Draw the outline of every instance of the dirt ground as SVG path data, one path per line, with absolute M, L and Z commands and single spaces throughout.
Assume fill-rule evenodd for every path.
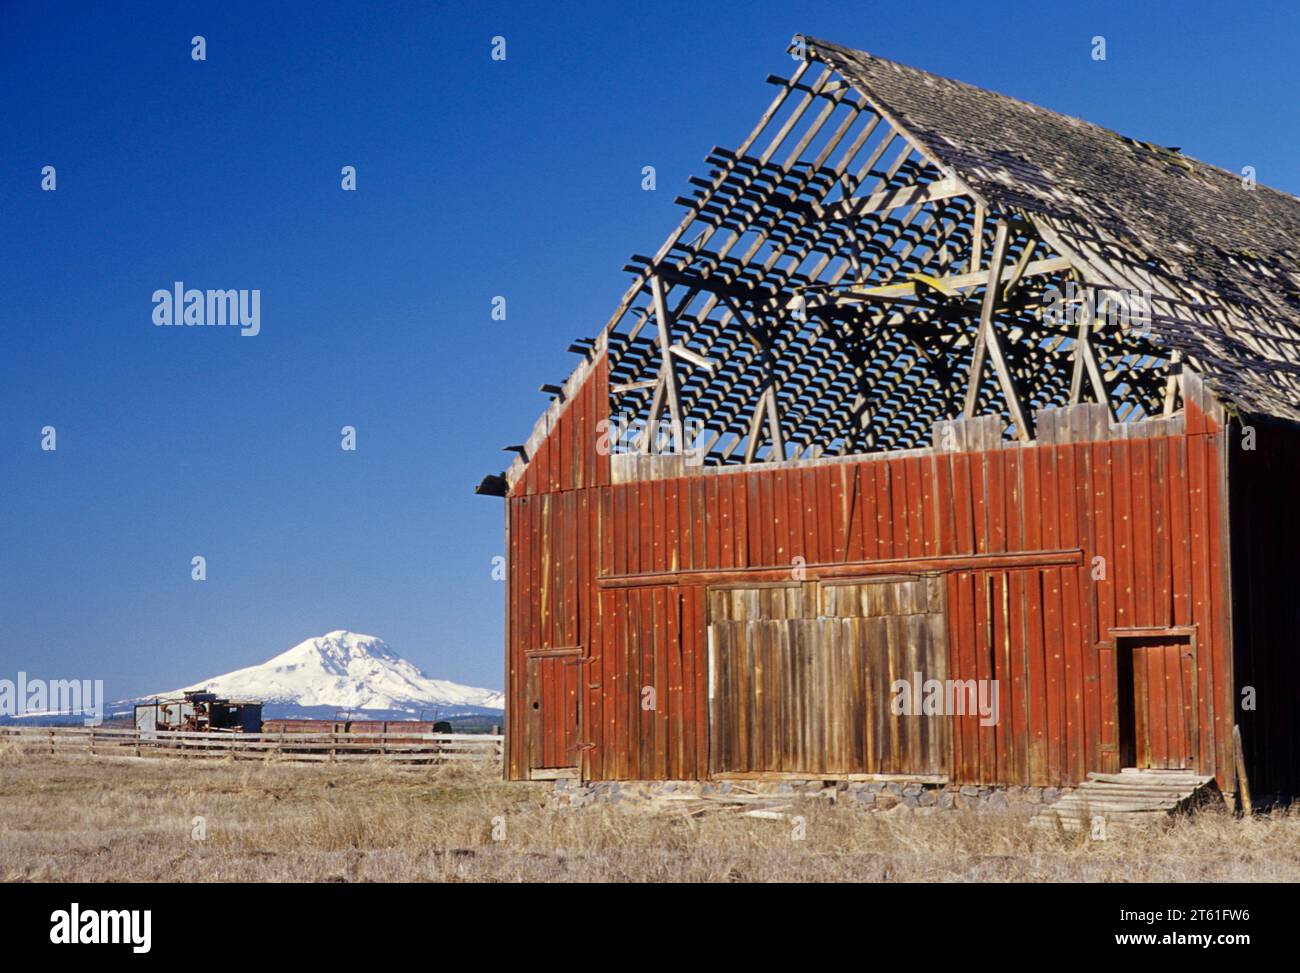
M 929 882 L 998 881 L 1300 881 L 1300 815 L 1280 813 L 1243 820 L 1216 809 L 1144 832 L 1112 835 L 1105 841 L 1029 828 L 1024 809 L 948 811 L 918 810 L 869 811 L 812 799 L 798 800 L 791 812 L 803 819 L 801 837 L 790 819 L 748 818 L 726 810 L 699 816 L 648 813 L 632 804 L 559 809 L 546 801 L 551 785 L 502 783 L 491 770 L 458 767 L 400 770 L 385 767 L 27 755 L 0 750 L 0 881 L 25 881 L 219 881 L 578 881 L 609 882 L 886 881 Z

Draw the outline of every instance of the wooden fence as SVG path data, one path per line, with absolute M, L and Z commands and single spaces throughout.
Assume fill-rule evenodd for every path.
M 424 764 L 457 761 L 502 762 L 504 736 L 484 734 L 436 734 L 393 731 L 382 733 L 259 733 L 148 731 L 112 728 L 0 726 L 0 743 L 15 744 L 28 753 L 84 753 L 107 756 L 171 756 L 189 758 L 215 757 L 220 758 L 330 762 L 381 760 L 399 764 Z

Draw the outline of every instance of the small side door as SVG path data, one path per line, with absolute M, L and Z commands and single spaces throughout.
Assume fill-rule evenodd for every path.
M 547 779 L 578 775 L 581 717 L 581 703 L 580 680 L 583 660 L 580 647 L 540 650 L 526 655 L 527 759 L 530 778 Z
M 1170 629 L 1159 631 L 1115 632 L 1118 658 L 1121 760 L 1125 765 L 1148 769 L 1191 769 L 1197 765 L 1198 745 L 1195 639 L 1191 631 Z

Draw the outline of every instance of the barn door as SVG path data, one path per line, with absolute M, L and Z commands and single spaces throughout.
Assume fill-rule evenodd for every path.
M 894 682 L 947 678 L 947 663 L 942 586 L 929 577 L 836 583 L 776 585 L 710 590 L 710 766 L 712 773 L 942 773 L 946 767 L 950 731 L 945 717 L 893 712 Z
M 531 772 L 578 768 L 580 760 L 579 748 L 581 712 L 579 689 L 583 659 L 579 648 L 538 651 L 527 655 L 527 758 L 530 776 L 543 777 L 561 775 Z
M 1195 767 L 1198 748 L 1198 731 L 1194 640 L 1188 632 L 1169 631 L 1159 633 L 1118 637 L 1121 758 L 1126 765 L 1150 769 L 1182 769 Z

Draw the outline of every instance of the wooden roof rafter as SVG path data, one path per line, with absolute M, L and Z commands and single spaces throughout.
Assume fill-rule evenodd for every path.
M 815 180 L 829 156 L 851 133 L 857 116 L 843 118 L 819 155 L 800 168 L 798 153 L 812 142 L 835 106 L 825 107 L 783 160 L 782 170 L 799 171 L 798 192 L 821 188 L 826 196 L 808 201 L 787 190 L 785 199 L 794 213 L 783 228 L 780 207 L 770 205 L 776 188 L 791 185 L 786 175 L 759 170 L 774 158 L 775 146 L 793 134 L 804 103 L 783 122 L 769 146 L 746 166 L 742 154 L 715 150 L 709 158 L 733 163 L 732 167 L 694 185 L 730 194 L 741 213 L 727 213 L 706 190 L 683 202 L 709 221 L 691 240 L 696 253 L 683 253 L 675 266 L 654 267 L 650 260 L 639 261 L 648 276 L 712 294 L 695 323 L 697 331 L 717 304 L 726 305 L 717 328 L 732 327 L 739 301 L 771 309 L 774 295 L 795 295 L 793 311 L 806 310 L 815 315 L 825 288 L 890 280 L 919 252 L 945 272 L 951 266 L 954 238 L 967 240 L 977 262 L 985 227 L 986 204 L 970 195 L 953 173 L 942 171 L 884 114 L 874 110 L 832 169 L 832 179 Z M 816 369 L 801 368 L 810 360 L 833 366 L 815 347 L 828 331 L 823 318 L 793 350 L 788 340 L 756 351 L 731 342 L 726 357 L 719 356 L 718 381 L 748 388 L 755 397 L 747 408 L 727 408 L 728 395 L 698 390 L 693 402 L 712 402 L 716 408 L 702 418 L 711 435 L 707 444 L 713 461 L 731 462 L 741 445 L 747 463 L 759 455 L 758 439 L 764 428 L 774 448 L 767 455 L 783 458 L 787 441 L 805 452 L 822 452 L 831 444 L 812 440 L 804 417 L 811 414 L 863 416 L 872 391 L 861 383 L 887 375 L 895 382 L 926 383 L 911 378 L 918 360 L 934 365 L 946 381 L 954 372 L 944 348 L 939 359 L 913 337 L 916 355 L 900 355 L 896 344 L 878 340 L 873 351 L 898 359 L 898 367 L 866 358 L 848 341 L 836 366 L 851 371 L 858 384 L 816 379 Z M 790 408 L 790 429 L 785 429 L 780 416 L 782 399 L 799 403 L 812 385 L 833 398 L 829 407 Z M 1021 287 L 1026 276 L 1046 275 L 1061 269 L 1062 263 L 1030 265 L 1031 250 L 1022 250 L 1010 278 Z M 757 226 L 752 244 L 739 263 L 727 266 L 734 243 Z M 924 261 L 912 268 L 913 292 L 923 286 L 945 287 L 942 278 L 921 273 Z M 620 408 L 630 405 L 622 391 L 644 391 L 644 383 L 619 381 Z M 926 441 L 929 428 L 915 428 L 900 447 Z M 627 332 L 632 341 L 651 314 L 635 315 Z M 797 380 L 792 389 L 776 389 L 772 372 Z M 708 242 L 723 229 L 733 234 L 722 246 L 710 248 Z M 957 287 L 975 287 L 982 274 L 974 271 Z M 824 74 L 807 87 L 810 95 L 828 84 Z M 764 245 L 769 255 L 755 267 L 750 259 Z M 856 189 L 855 195 L 834 197 L 835 187 Z M 786 229 L 783 244 L 771 242 L 779 229 Z M 792 360 L 781 366 L 779 356 L 793 353 Z M 824 224 L 812 222 L 809 214 L 824 216 Z M 835 435 L 841 444 L 858 436 Z M 914 324 L 916 314 L 896 319 Z M 890 284 L 875 287 L 887 297 Z M 744 377 L 754 367 L 763 374 Z M 866 298 L 878 296 L 866 285 Z M 887 326 L 893 314 L 877 320 Z M 859 360 L 847 361 L 851 349 Z M 1009 411 L 1023 413 L 1018 403 Z M 881 400 L 898 399 L 889 392 Z
M 1300 304 L 1300 275 L 1290 276 L 1279 259 L 1236 250 L 1225 259 L 1244 273 L 1266 277 L 1275 291 L 1243 297 L 1249 282 L 1225 295 L 1213 286 L 1190 247 L 1187 259 L 1160 247 L 1160 234 L 1129 220 L 1124 197 L 1109 206 L 1097 193 L 1050 166 L 1036 168 L 1036 147 L 1008 137 L 1037 125 L 1093 138 L 1093 126 L 824 42 L 808 40 L 808 57 L 783 81 L 757 124 L 735 150 L 712 149 L 707 176 L 692 179 L 684 217 L 654 256 L 632 258 L 633 282 L 591 350 L 608 354 L 612 410 L 647 420 L 702 424 L 707 462 L 727 464 L 926 445 L 934 422 L 964 415 L 1001 414 L 1009 437 L 1030 438 L 1033 411 L 1096 398 L 1119 420 L 1177 411 L 1180 367 L 1209 365 L 1211 385 L 1259 404 L 1300 385 L 1300 334 L 1277 325 L 1273 315 Z M 1072 283 L 1099 308 L 1123 313 L 1063 325 L 1044 321 L 1044 306 Z M 1226 365 L 1268 355 L 1269 373 L 1259 380 L 1229 374 Z M 1177 167 L 1149 165 L 1142 172 L 1206 175 L 1167 149 Z M 1142 147 L 1123 149 L 1143 163 Z M 1002 128 L 1003 114 L 1022 129 Z
M 888 103 L 893 121 L 913 133 L 987 201 L 1023 212 L 1046 232 L 1056 231 L 1058 252 L 1079 259 L 1089 284 L 1150 290 L 1153 312 L 1144 337 L 1163 347 L 1167 364 L 1165 412 L 1172 410 L 1175 372 L 1186 363 L 1200 373 L 1213 392 L 1244 410 L 1300 422 L 1300 382 L 1291 367 L 1300 363 L 1300 280 L 1292 269 L 1300 258 L 1300 200 L 1264 186 L 1244 185 L 1241 176 L 1155 146 L 1014 99 L 810 37 L 808 47 L 818 59 L 836 68 L 871 103 Z

